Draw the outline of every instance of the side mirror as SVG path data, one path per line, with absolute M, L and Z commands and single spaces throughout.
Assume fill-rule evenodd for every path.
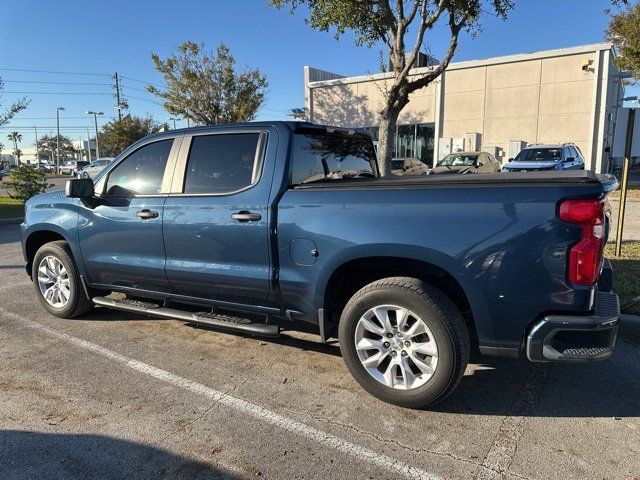
M 514 159 L 515 158 L 508 158 L 508 162 L 512 162 Z
M 570 163 L 575 161 L 575 157 L 568 157 L 564 159 L 564 163 Z
M 76 198 L 85 199 L 94 197 L 95 194 L 93 180 L 89 178 L 76 178 L 68 180 L 66 185 L 65 192 L 66 196 L 70 198 Z

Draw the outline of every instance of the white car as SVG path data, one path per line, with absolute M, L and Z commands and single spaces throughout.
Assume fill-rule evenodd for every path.
M 80 161 L 72 160 L 70 161 L 66 161 L 63 165 L 59 167 L 59 174 L 64 175 L 74 175 L 80 170 L 90 163 L 86 161 Z
M 90 164 L 81 170 L 77 171 L 77 178 L 94 178 L 98 174 L 113 161 L 113 158 L 100 158 Z

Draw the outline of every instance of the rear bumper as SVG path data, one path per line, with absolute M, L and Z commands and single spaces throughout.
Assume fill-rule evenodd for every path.
M 555 315 L 547 316 L 534 325 L 527 338 L 526 348 L 527 358 L 533 362 L 564 362 L 585 363 L 605 360 L 611 357 L 616 343 L 620 314 L 620 310 L 618 296 L 613 293 L 599 290 L 596 294 L 596 304 L 594 314 L 589 316 Z

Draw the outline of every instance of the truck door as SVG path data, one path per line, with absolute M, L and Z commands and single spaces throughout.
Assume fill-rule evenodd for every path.
M 136 149 L 121 161 L 95 185 L 99 196 L 95 203 L 84 205 L 79 212 L 78 231 L 82 256 L 92 284 L 124 286 L 131 288 L 164 292 L 169 291 L 170 287 L 164 271 L 165 255 L 162 232 L 162 220 L 164 204 L 169 190 L 170 182 L 163 187 L 163 181 L 170 178 L 175 163 L 172 159 L 177 156 L 181 139 L 168 138 L 149 142 Z
M 272 276 L 271 271 L 269 233 L 269 201 L 272 172 L 264 172 L 265 150 L 269 136 L 266 131 L 241 129 L 235 130 L 226 129 L 185 136 L 177 163 L 171 194 L 165 203 L 163 232 L 167 259 L 166 275 L 175 293 L 210 300 L 260 306 L 266 304 Z

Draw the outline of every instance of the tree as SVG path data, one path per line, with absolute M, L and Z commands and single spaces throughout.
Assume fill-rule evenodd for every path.
M 627 5 L 612 16 L 606 34 L 608 40 L 618 47 L 619 53 L 615 60 L 617 67 L 622 70 L 627 70 L 631 72 L 634 82 L 640 81 L 640 3 L 632 4 L 623 3 Z M 614 2 L 614 6 L 622 6 L 621 2 Z
M 157 132 L 165 125 L 155 122 L 152 117 L 145 117 L 127 116 L 120 120 L 115 120 L 108 123 L 103 126 L 98 136 L 99 145 L 102 155 L 115 156 L 122 152 L 130 145 L 144 137 Z
M 21 152 L 18 146 L 19 142 L 22 141 L 22 136 L 19 132 L 15 131 L 8 133 L 8 139 L 13 143 L 14 147 L 14 154 L 17 158 L 17 164 L 20 164 L 20 158 Z
M 383 92 L 385 99 L 380 115 L 378 158 L 380 170 L 383 175 L 390 174 L 393 142 L 399 113 L 408 104 L 410 93 L 426 87 L 439 77 L 448 66 L 457 49 L 460 34 L 464 29 L 474 35 L 479 31 L 479 18 L 489 5 L 499 17 L 505 18 L 514 3 L 510 0 L 395 0 L 305 0 L 270 0 L 271 4 L 279 9 L 289 5 L 292 10 L 306 4 L 310 13 L 307 21 L 312 28 L 322 31 L 328 31 L 334 27 L 337 39 L 349 30 L 355 34 L 356 44 L 371 47 L 377 44 L 384 45 L 388 52 L 392 77 Z M 429 72 L 418 76 L 409 74 L 420 51 L 427 42 L 425 35 L 440 22 L 446 23 L 449 34 L 449 43 L 440 64 L 432 67 Z M 413 39 L 405 39 L 410 31 L 414 34 Z M 410 47 L 406 48 L 406 41 L 410 41 Z
M 39 138 L 37 145 L 40 159 L 45 159 L 49 162 L 56 160 L 57 144 L 57 136 L 54 134 L 47 134 Z M 75 157 L 77 151 L 69 137 L 60 134 L 60 156 L 61 160 L 70 157 Z
M 29 101 L 25 96 L 9 106 L 4 112 L 1 107 L 0 110 L 0 126 L 6 125 L 17 113 L 28 107 Z M 0 77 L 0 100 L 1 102 L 1 93 L 4 87 L 4 83 Z M 3 105 L 0 102 L 0 107 Z
M 257 70 L 246 69 L 242 71 L 236 71 L 234 58 L 224 44 L 219 45 L 215 54 L 205 51 L 205 45 L 187 42 L 178 47 L 178 53 L 163 60 L 156 54 L 152 54 L 152 59 L 156 69 L 161 72 L 167 85 L 166 89 L 161 89 L 151 85 L 147 87 L 148 91 L 164 99 L 164 107 L 172 114 L 188 118 L 198 124 L 216 124 L 241 122 L 253 120 L 259 108 L 264 101 L 268 84 L 266 78 Z
M 10 193 L 8 194 L 13 198 L 17 198 L 25 202 L 34 195 L 44 192 L 48 186 L 46 174 L 41 170 L 22 165 L 13 169 L 10 174 L 9 179 L 4 181 L 4 185 Z

